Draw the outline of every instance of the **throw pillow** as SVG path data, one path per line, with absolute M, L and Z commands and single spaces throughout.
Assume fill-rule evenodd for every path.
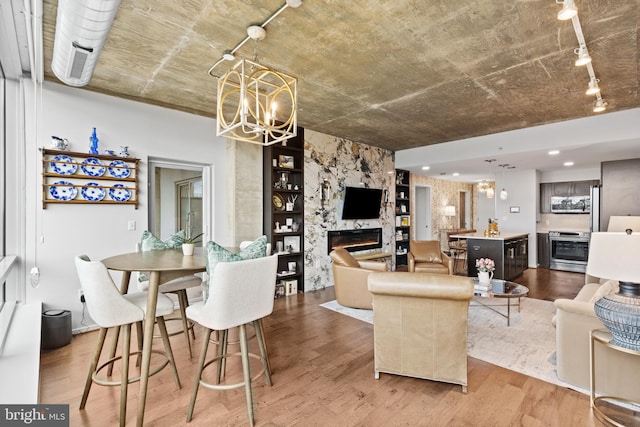
M 180 230 L 175 234 L 171 235 L 167 240 L 163 241 L 154 235 L 150 231 L 145 230 L 142 235 L 141 240 L 141 251 L 176 249 L 180 248 L 183 242 L 185 235 L 184 230 Z
M 215 242 L 211 241 L 206 244 L 206 268 L 209 279 L 213 276 L 213 272 L 216 266 L 220 262 L 231 262 L 258 258 L 266 256 L 267 236 L 261 236 L 238 253 L 231 252 Z M 209 295 L 209 281 L 206 281 L 203 291 L 203 298 L 206 303 Z
M 599 287 L 590 299 L 590 303 L 594 303 L 605 296 L 613 293 L 617 293 L 619 290 L 619 282 L 614 280 L 608 280 Z
M 177 249 L 181 247 L 185 234 L 184 230 L 180 230 L 175 234 L 171 235 L 167 240 L 163 241 L 147 230 L 145 230 L 142 235 L 140 243 L 140 249 L 142 252 L 156 250 Z M 144 282 L 148 281 L 148 277 L 142 272 L 138 277 L 138 282 Z

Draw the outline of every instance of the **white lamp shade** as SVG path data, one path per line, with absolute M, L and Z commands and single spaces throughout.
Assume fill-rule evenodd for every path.
M 455 208 L 455 206 L 451 205 L 447 205 L 449 206 L 445 206 L 444 211 L 444 215 L 448 217 L 452 217 L 456 215 Z
M 600 278 L 617 280 L 623 282 L 640 283 L 640 268 L 638 268 L 638 262 L 640 259 L 640 232 L 633 233 L 628 235 L 623 232 L 594 232 L 591 236 L 588 261 L 586 271 L 587 274 Z
M 495 193 L 494 189 L 490 187 L 490 188 L 487 189 L 486 194 L 487 198 L 491 199 L 494 198 L 495 194 Z

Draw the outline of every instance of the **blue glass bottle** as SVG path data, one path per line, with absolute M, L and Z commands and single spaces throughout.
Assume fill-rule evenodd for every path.
M 96 134 L 96 129 L 94 126 L 92 134 L 90 138 L 91 145 L 90 148 L 90 154 L 99 154 L 98 149 L 98 142 L 99 140 Z

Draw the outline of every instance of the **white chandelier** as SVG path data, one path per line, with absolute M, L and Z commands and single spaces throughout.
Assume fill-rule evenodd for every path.
M 265 38 L 266 34 L 265 26 L 288 7 L 298 8 L 303 0 L 287 0 L 284 4 L 261 25 L 253 25 L 247 28 L 247 37 L 232 50 L 224 52 L 223 56 L 209 69 L 209 74 L 218 78 L 217 109 L 217 135 L 265 146 L 283 142 L 297 135 L 297 79 L 290 75 L 257 63 L 257 43 Z M 256 44 L 253 60 L 240 59 L 223 76 L 215 76 L 211 73 L 221 62 L 235 60 L 234 54 L 249 40 L 254 40 Z
M 276 71 L 252 61 L 241 59 L 223 76 L 218 81 L 217 116 L 217 136 L 224 136 L 237 140 L 264 145 L 270 145 L 297 136 L 297 79 L 284 73 Z

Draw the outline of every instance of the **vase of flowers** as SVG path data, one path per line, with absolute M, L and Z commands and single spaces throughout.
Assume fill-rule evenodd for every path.
M 490 283 L 493 276 L 493 272 L 495 269 L 495 263 L 492 259 L 486 258 L 476 259 L 476 267 L 478 271 L 478 275 L 479 283 L 488 284 Z

